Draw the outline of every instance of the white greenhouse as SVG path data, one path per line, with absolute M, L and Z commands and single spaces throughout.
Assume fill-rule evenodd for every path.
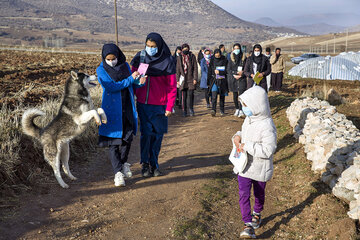
M 340 55 L 333 57 L 328 56 L 326 57 L 319 57 L 307 60 L 302 62 L 298 65 L 294 67 L 289 71 L 289 75 L 294 76 L 299 76 L 305 78 L 313 78 L 331 80 L 360 80 L 360 51 L 355 53 L 356 52 L 341 53 Z

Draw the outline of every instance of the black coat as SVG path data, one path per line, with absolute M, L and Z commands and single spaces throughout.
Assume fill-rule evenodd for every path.
M 221 56 L 219 60 L 215 60 L 215 57 L 212 57 L 209 66 L 208 71 L 208 75 L 207 82 L 209 87 L 209 91 L 211 91 L 213 84 L 216 84 L 218 87 L 221 95 L 226 95 L 224 94 L 228 93 L 227 76 L 227 68 L 228 62 L 225 56 Z M 216 76 L 215 71 L 217 66 L 225 66 L 225 71 L 220 71 L 220 75 L 226 77 L 223 79 L 216 79 Z
M 197 57 L 197 61 L 200 65 L 201 64 L 201 60 L 205 57 L 204 56 L 202 52 L 202 50 L 200 50 Z
M 271 72 L 271 66 L 268 58 L 264 55 L 262 55 L 261 61 L 257 68 L 257 70 L 261 73 L 263 73 L 263 78 L 260 82 L 259 85 L 266 85 L 266 76 L 268 76 Z M 251 74 L 255 74 L 253 68 L 253 63 L 254 63 L 252 58 L 251 56 L 247 58 L 245 66 L 244 73 L 249 79 L 253 79 L 251 77 Z
M 234 92 L 238 92 L 241 90 L 240 81 L 246 82 L 246 77 L 244 73 L 245 65 L 245 59 L 241 57 L 237 62 L 232 61 L 230 55 L 230 60 L 228 61 L 227 70 L 227 78 L 229 91 Z M 233 75 L 237 75 L 239 65 L 243 69 L 243 73 L 240 79 L 237 80 Z

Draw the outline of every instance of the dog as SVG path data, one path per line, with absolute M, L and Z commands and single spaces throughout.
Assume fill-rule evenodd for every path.
M 43 148 L 44 158 L 51 167 L 58 182 L 64 189 L 69 187 L 62 179 L 60 171 L 60 163 L 64 172 L 72 181 L 78 179 L 71 174 L 68 163 L 70 155 L 69 146 L 69 142 L 75 137 L 82 133 L 86 128 L 89 121 L 94 118 L 97 125 L 106 124 L 107 120 L 104 110 L 101 107 L 95 110 L 90 96 L 89 89 L 97 85 L 97 79 L 95 75 L 90 76 L 84 73 L 78 73 L 71 70 L 71 75 L 65 85 L 65 91 L 63 100 L 59 109 L 58 113 L 55 117 L 46 127 L 42 128 L 39 127 L 33 122 L 36 117 L 45 115 L 45 113 L 35 108 L 26 110 L 23 115 L 22 120 L 22 128 L 24 133 L 39 140 Z

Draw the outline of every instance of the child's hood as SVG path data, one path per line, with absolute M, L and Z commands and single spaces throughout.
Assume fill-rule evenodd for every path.
M 249 107 L 253 114 L 251 117 L 253 120 L 266 118 L 271 117 L 270 107 L 267 93 L 266 92 L 262 87 L 258 86 L 254 86 L 243 93 L 239 98 L 239 99 Z

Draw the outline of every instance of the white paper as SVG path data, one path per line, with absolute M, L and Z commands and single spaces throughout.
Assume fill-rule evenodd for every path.
M 185 79 L 184 76 L 180 75 L 179 83 L 181 87 L 181 85 L 182 85 Z
M 238 66 L 238 67 L 237 71 L 240 72 L 242 71 L 242 66 Z

